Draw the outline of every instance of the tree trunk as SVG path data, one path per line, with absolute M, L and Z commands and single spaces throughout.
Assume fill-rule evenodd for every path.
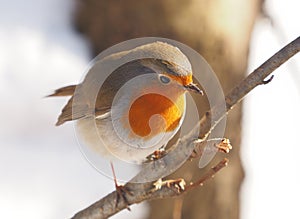
M 114 0 L 110 1 L 100 0 L 90 0 L 86 1 L 78 1 L 74 22 L 77 30 L 84 34 L 91 43 L 94 56 L 103 50 L 119 42 L 137 37 L 152 36 L 164 37 L 176 40 L 186 44 L 200 53 L 213 68 L 219 79 L 225 94 L 235 84 L 242 79 L 246 71 L 250 38 L 254 23 L 261 9 L 262 2 L 258 0 L 246 1 L 225 0 L 221 1 L 201 0 L 190 0 L 184 1 L 176 0 L 128 1 Z M 202 187 L 183 197 L 176 199 L 150 201 L 150 210 L 148 218 L 185 218 L 194 219 L 205 218 L 235 219 L 239 218 L 239 196 L 240 188 L 244 175 L 240 160 L 241 122 L 242 110 L 240 104 L 228 116 L 226 132 L 225 136 L 230 139 L 233 149 L 229 156 L 229 166 L 217 174 L 215 178 Z M 199 169 L 194 162 L 190 162 L 178 170 L 171 178 L 182 177 L 186 179 L 194 179 L 203 174 L 205 170 Z M 213 159 L 212 163 L 220 160 L 220 154 Z M 201 113 L 208 109 L 204 107 Z M 205 104 L 200 101 L 200 106 Z

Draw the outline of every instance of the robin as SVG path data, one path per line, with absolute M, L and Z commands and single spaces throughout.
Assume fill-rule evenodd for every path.
M 68 121 L 76 120 L 79 134 L 88 146 L 111 161 L 117 158 L 128 162 L 141 163 L 151 154 L 167 144 L 170 139 L 176 134 L 182 124 L 185 114 L 186 106 L 185 93 L 191 91 L 202 94 L 201 90 L 193 82 L 191 65 L 188 59 L 179 48 L 167 43 L 159 42 L 144 44 L 133 49 L 112 54 L 95 61 L 82 83 L 57 89 L 51 96 L 70 96 L 69 100 L 62 110 L 56 125 L 61 125 Z

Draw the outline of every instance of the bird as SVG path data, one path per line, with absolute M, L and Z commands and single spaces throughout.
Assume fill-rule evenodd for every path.
M 77 126 L 77 131 L 85 144 L 94 151 L 107 159 L 111 162 L 117 158 L 127 162 L 140 164 L 146 161 L 147 157 L 167 144 L 179 130 L 184 120 L 186 109 L 186 92 L 194 92 L 203 95 L 203 91 L 193 81 L 193 75 L 191 63 L 187 57 L 178 47 L 166 42 L 157 41 L 137 46 L 135 48 L 114 53 L 95 60 L 82 82 L 77 85 L 66 86 L 55 90 L 51 97 L 69 96 L 70 98 L 59 115 L 56 125 L 60 126 L 66 122 L 75 121 Z

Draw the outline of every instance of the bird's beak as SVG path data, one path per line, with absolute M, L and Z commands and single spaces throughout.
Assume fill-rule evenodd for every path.
M 194 83 L 190 83 L 190 84 L 184 86 L 188 91 L 192 91 L 202 95 L 204 94 L 202 90 L 195 84 Z

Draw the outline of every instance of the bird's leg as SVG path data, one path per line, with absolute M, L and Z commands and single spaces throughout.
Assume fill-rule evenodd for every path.
M 124 199 L 122 200 L 126 203 L 127 207 L 126 206 L 127 210 L 131 211 L 130 206 L 129 208 L 129 203 L 125 195 L 128 194 L 132 194 L 132 192 L 128 190 L 129 189 L 122 185 L 120 185 L 118 184 L 115 172 L 114 167 L 112 162 L 110 162 L 111 167 L 113 175 L 115 187 L 116 189 L 116 202 L 115 206 L 116 208 L 118 204 L 120 200 L 120 199 Z

